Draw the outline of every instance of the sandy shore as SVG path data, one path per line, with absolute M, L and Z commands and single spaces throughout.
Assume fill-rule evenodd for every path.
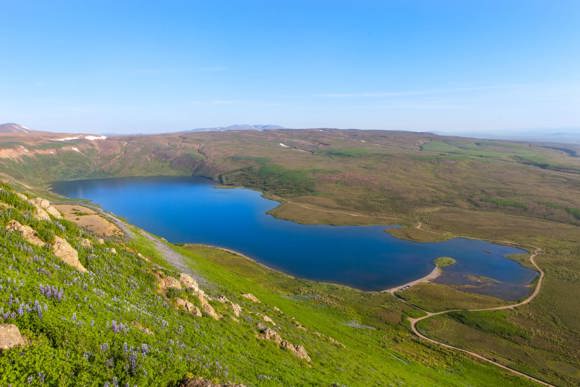
M 425 276 L 413 281 L 388 289 L 383 290 L 383 292 L 387 292 L 393 294 L 398 291 L 403 290 L 424 282 L 429 282 L 437 278 L 442 274 L 442 270 L 436 266 L 430 273 Z

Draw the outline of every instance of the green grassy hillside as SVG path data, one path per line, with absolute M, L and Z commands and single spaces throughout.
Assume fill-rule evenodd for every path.
M 0 385 L 107 385 L 174 385 L 186 377 L 198 377 L 214 381 L 262 385 L 344 384 L 361 386 L 398 384 L 419 385 L 455 385 L 526 384 L 521 380 L 453 353 L 423 345 L 411 336 L 402 321 L 405 314 L 415 312 L 386 294 L 367 294 L 346 288 L 298 280 L 262 267 L 244 258 L 218 249 L 197 246 L 171 247 L 180 252 L 205 291 L 205 298 L 219 319 L 212 318 L 203 305 L 198 291 L 175 286 L 180 275 L 164 258 L 163 251 L 134 227 L 131 237 L 101 240 L 62 218 L 39 219 L 35 207 L 5 184 L 0 187 L 0 324 L 15 324 L 26 341 L 26 345 L 2 351 L 0 355 Z M 65 239 L 78 254 L 80 264 L 88 271 L 82 272 L 61 260 L 51 247 L 58 238 Z M 266 327 L 277 332 L 288 345 L 302 346 L 311 360 L 301 358 L 275 341 L 259 338 Z M 34 233 L 25 235 L 9 226 L 15 222 L 32 229 Z M 191 308 L 204 311 L 199 317 L 177 306 L 187 300 Z M 261 302 L 254 302 L 241 295 L 251 292 Z M 241 306 L 239 317 L 233 312 L 232 303 Z
M 396 236 L 423 241 L 438 240 L 459 235 L 541 249 L 537 262 L 547 274 L 541 293 L 531 304 L 499 314 L 465 312 L 428 319 L 418 324 L 423 333 L 462 348 L 473 349 L 490 358 L 557 385 L 576 385 L 580 379 L 580 304 L 574 294 L 580 294 L 580 160 L 575 146 L 454 138 L 421 133 L 319 130 L 279 130 L 262 132 L 178 133 L 150 136 L 119 136 L 100 141 L 75 141 L 78 152 L 51 140 L 51 135 L 0 135 L 0 175 L 27 191 L 46 195 L 50 181 L 137 175 L 203 175 L 223 184 L 253 187 L 282 202 L 271 213 L 275 216 L 303 223 L 354 224 L 399 224 L 403 227 L 389 231 Z M 412 337 L 404 317 L 422 313 L 416 307 L 431 311 L 499 305 L 503 300 L 474 294 L 468 288 L 425 283 L 398 294 L 407 304 L 386 294 L 362 293 L 343 288 L 292 279 L 219 250 L 197 247 L 179 248 L 195 272 L 206 277 L 208 292 L 217 298 L 220 292 L 251 311 L 251 319 L 209 321 L 207 331 L 221 327 L 212 337 L 220 343 L 221 361 L 229 359 L 230 374 L 224 375 L 199 362 L 201 371 L 183 366 L 167 373 L 163 380 L 174 382 L 190 371 L 223 381 L 240 381 L 249 384 L 343 383 L 353 385 L 368 381 L 453 384 L 480 383 L 499 377 L 496 370 L 478 365 L 460 354 L 443 352 Z M 129 264 L 138 252 L 171 271 L 149 240 L 137 234 L 133 240 L 109 240 L 104 247 L 94 243 L 91 251 L 79 247 L 80 258 L 90 271 L 89 253 L 107 261 L 102 271 Z M 255 341 L 259 317 L 254 313 L 267 313 L 277 324 L 283 338 L 294 344 L 303 344 L 313 361 L 302 371 L 304 363 L 269 342 Z M 146 302 L 148 314 L 167 313 L 187 318 L 167 307 L 180 297 L 194 303 L 195 299 L 176 291 L 155 294 L 156 279 L 148 262 L 135 261 L 153 294 Z M 34 226 L 42 237 L 78 229 L 63 221 L 64 231 L 26 217 L 26 209 L 20 208 L 21 223 Z M 7 271 L 24 279 L 38 268 L 21 264 Z M 231 347 L 222 342 L 223 331 L 234 332 L 240 341 Z M 251 292 L 268 302 L 253 304 L 240 297 L 241 292 Z M 225 355 L 239 346 L 253 354 Z M 27 256 L 6 242 L 15 259 Z M 342 342 L 345 348 L 317 336 L 326 335 Z M 309 330 L 293 329 L 292 317 Z M 118 255 L 106 255 L 107 247 L 115 247 Z M 197 340 L 212 348 L 205 340 L 188 331 Z M 13 153 L 17 147 L 26 147 L 28 152 Z M 527 266 L 527 257 L 513 257 Z M 205 318 L 193 318 L 196 324 L 205 324 Z M 279 317 L 274 305 L 284 312 Z M 78 237 L 70 243 L 78 246 Z

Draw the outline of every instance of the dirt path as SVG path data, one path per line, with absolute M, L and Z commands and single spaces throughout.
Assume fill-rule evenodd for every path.
M 539 273 L 539 278 L 535 288 L 531 295 L 519 303 L 488 308 L 468 309 L 453 309 L 437 312 L 431 312 L 425 311 L 426 315 L 416 318 L 408 318 L 413 333 L 420 338 L 431 343 L 441 346 L 445 348 L 462 352 L 482 361 L 496 366 L 516 375 L 545 386 L 553 386 L 553 385 L 522 372 L 500 363 L 485 357 L 475 352 L 453 346 L 426 336 L 417 329 L 417 324 L 422 321 L 432 317 L 458 311 L 466 311 L 470 312 L 489 311 L 510 310 L 527 304 L 537 297 L 543 284 L 544 276 L 544 272 L 537 264 L 535 260 L 536 256 L 542 251 L 537 247 L 529 258 L 531 263 Z
M 153 235 L 142 229 L 139 233 L 153 243 L 157 251 L 163 256 L 166 261 L 179 271 L 190 275 L 201 284 L 207 283 L 206 281 L 196 273 L 191 270 L 185 262 L 185 257 L 172 249 L 164 242 Z M 136 233 L 124 222 L 108 212 L 105 216 L 109 218 L 113 222 L 123 231 L 128 238 L 134 238 Z

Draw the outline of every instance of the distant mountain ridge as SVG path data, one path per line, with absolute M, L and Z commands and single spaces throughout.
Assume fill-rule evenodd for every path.
M 192 129 L 192 131 L 226 131 L 247 130 L 254 130 L 259 131 L 268 130 L 285 129 L 285 127 L 279 125 L 271 124 L 234 124 L 232 125 L 219 127 L 201 128 Z
M 0 124 L 0 133 L 28 133 L 32 131 L 32 130 L 22 125 L 15 123 L 7 123 L 3 124 Z

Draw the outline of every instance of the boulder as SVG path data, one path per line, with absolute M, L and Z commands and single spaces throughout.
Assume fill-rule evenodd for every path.
M 28 202 L 33 205 L 35 209 L 35 213 L 34 215 L 37 219 L 42 220 L 49 220 L 51 219 L 48 213 L 43 206 L 43 204 L 45 204 L 49 202 L 45 200 L 40 198 L 36 198 L 34 199 L 29 199 Z
M 81 263 L 78 257 L 78 253 L 68 242 L 68 241 L 58 236 L 54 236 L 54 242 L 52 248 L 54 255 L 61 259 L 62 261 L 76 269 L 81 272 L 87 272 L 87 270 Z
M 0 352 L 14 347 L 21 346 L 25 346 L 25 340 L 21 335 L 19 330 L 17 326 L 13 324 L 0 324 Z
M 281 348 L 290 352 L 297 357 L 308 362 L 312 361 L 306 350 L 302 345 L 297 345 L 283 339 L 278 332 L 268 327 L 261 325 L 260 324 L 258 328 L 260 333 L 258 337 L 262 339 L 269 340 L 275 343 Z
M 199 286 L 196 280 L 195 280 L 189 275 L 185 273 L 180 273 L 179 281 L 183 286 L 184 288 L 192 290 L 196 292 L 199 291 Z
M 175 301 L 177 307 L 183 309 L 189 313 L 197 317 L 201 317 L 202 315 L 201 310 L 200 312 L 199 308 L 189 301 L 184 299 L 178 298 Z
M 169 276 L 164 276 L 160 272 L 159 284 L 159 288 L 164 291 L 170 288 L 178 289 L 182 289 L 181 283 L 176 278 Z
M 91 248 L 92 246 L 92 244 L 90 240 L 89 239 L 83 238 L 80 242 L 81 247 L 86 248 Z
M 201 304 L 203 313 L 208 316 L 216 320 L 220 319 L 221 317 L 215 310 L 211 304 L 210 304 L 205 296 L 200 293 L 198 296 L 199 299 Z
M 277 331 L 267 327 L 259 327 L 259 332 L 260 330 L 259 337 L 262 339 L 269 340 L 274 342 L 279 345 L 281 344 L 282 340 L 282 338 Z
M 146 257 L 139 252 L 138 251 L 137 256 L 147 262 L 150 262 L 150 259 Z
M 311 360 L 311 359 L 305 348 L 301 345 L 296 345 L 289 342 L 285 340 L 284 340 L 280 343 L 280 347 L 290 352 L 297 357 L 308 362 L 312 361 Z
M 6 226 L 6 230 L 13 232 L 19 232 L 26 241 L 36 246 L 44 246 L 45 243 L 38 237 L 38 235 L 34 229 L 27 225 L 23 225 L 19 223 L 19 222 L 15 220 L 10 220 Z
M 257 297 L 250 293 L 244 293 L 246 294 L 242 294 L 242 298 L 243 297 L 255 303 L 260 303 L 260 301 Z
M 240 317 L 242 309 L 240 305 L 235 303 L 231 303 L 231 307 L 235 317 Z
M 52 206 L 48 200 L 38 197 L 37 198 L 31 199 L 28 201 L 36 207 L 39 208 L 49 214 L 58 219 L 61 219 L 62 217 L 61 213 L 54 207 Z
M 276 324 L 269 316 L 265 315 L 263 315 L 263 320 L 266 322 L 271 324 L 275 326 Z

